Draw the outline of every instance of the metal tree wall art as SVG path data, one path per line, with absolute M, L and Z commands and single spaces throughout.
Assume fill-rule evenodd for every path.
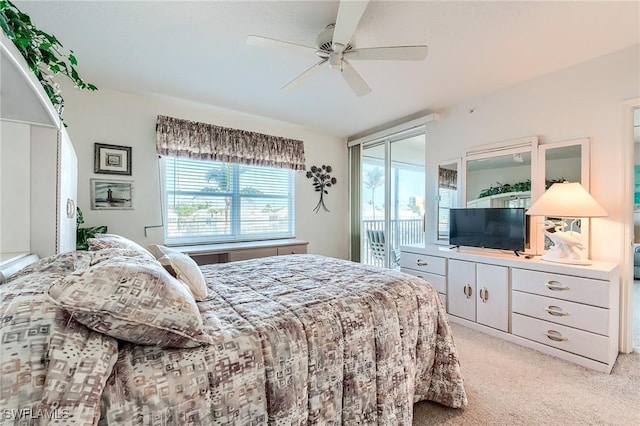
M 313 210 L 316 214 L 322 209 L 327 212 L 329 211 L 324 203 L 323 196 L 329 194 L 326 189 L 336 184 L 338 180 L 334 177 L 331 177 L 332 167 L 328 165 L 323 165 L 320 167 L 312 166 L 310 170 L 306 172 L 306 177 L 313 180 L 313 186 L 315 191 L 320 193 L 320 197 L 319 201 Z

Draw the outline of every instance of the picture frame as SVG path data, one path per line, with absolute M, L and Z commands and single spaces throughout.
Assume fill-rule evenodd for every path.
M 128 180 L 100 179 L 90 179 L 91 201 L 91 210 L 133 210 L 134 181 Z
M 95 143 L 94 146 L 94 173 L 99 174 L 103 174 L 132 175 L 132 147 Z

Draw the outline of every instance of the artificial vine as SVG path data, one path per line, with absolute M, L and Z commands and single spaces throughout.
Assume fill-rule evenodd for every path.
M 497 182 L 498 186 L 491 186 L 488 188 L 481 190 L 478 197 L 479 198 L 500 194 L 514 192 L 522 192 L 531 190 L 531 180 L 527 180 L 523 182 L 519 182 L 512 184 L 501 184 Z M 564 177 L 556 179 L 545 180 L 545 189 L 548 189 L 552 184 L 557 183 L 561 183 L 565 181 Z
M 527 180 L 523 182 L 519 182 L 512 184 L 502 184 L 497 181 L 498 186 L 493 186 L 493 185 L 488 188 L 481 190 L 477 198 L 481 198 L 494 195 L 512 192 L 531 191 L 531 180 Z
M 73 81 L 77 88 L 91 90 L 97 90 L 97 86 L 85 82 L 79 75 L 76 68 L 77 60 L 72 50 L 67 54 L 62 53 L 62 45 L 56 37 L 41 30 L 32 23 L 30 17 L 22 12 L 10 0 L 0 0 L 0 26 L 9 39 L 14 43 L 26 61 L 29 67 L 39 80 L 60 117 L 62 113 L 64 104 L 59 85 L 52 77 L 57 74 L 63 74 Z

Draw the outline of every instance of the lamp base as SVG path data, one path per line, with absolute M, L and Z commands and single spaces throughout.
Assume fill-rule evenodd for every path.
M 568 264 L 578 265 L 582 265 L 587 266 L 592 264 L 591 260 L 587 259 L 574 259 L 563 257 L 557 257 L 553 256 L 543 255 L 540 260 L 557 263 Z
M 544 231 L 544 234 L 550 239 L 553 244 L 545 254 L 540 258 L 543 260 L 558 263 L 580 265 L 591 265 L 590 261 L 581 257 L 580 251 L 585 249 L 581 242 L 579 233 L 572 231 L 561 231 L 565 226 L 561 226 L 556 226 L 555 232 Z M 552 221 L 545 221 L 547 224 L 554 225 Z

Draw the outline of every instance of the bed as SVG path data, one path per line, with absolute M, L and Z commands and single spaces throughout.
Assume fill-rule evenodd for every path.
M 207 287 L 197 302 L 182 276 L 152 256 L 124 248 L 96 246 L 93 251 L 65 253 L 38 261 L 0 285 L 0 406 L 4 409 L 0 424 L 28 424 L 51 420 L 64 423 L 118 425 L 151 424 L 165 425 L 200 424 L 242 425 L 293 424 L 411 425 L 413 403 L 426 399 L 451 407 L 463 407 L 467 403 L 456 350 L 438 293 L 422 280 L 402 273 L 316 255 L 291 255 L 204 266 L 199 271 Z

